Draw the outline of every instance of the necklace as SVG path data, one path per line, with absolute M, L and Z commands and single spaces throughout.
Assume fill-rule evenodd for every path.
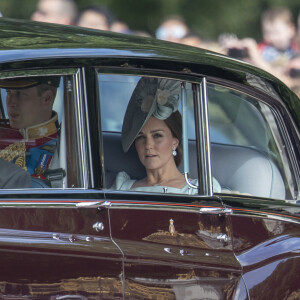
M 167 190 L 167 187 L 172 187 L 173 185 L 176 189 L 177 188 L 177 184 L 174 184 L 174 180 L 175 182 L 178 181 L 178 182 L 183 181 L 185 183 L 184 179 L 182 178 L 182 174 L 179 175 L 181 176 L 175 176 L 166 180 L 162 180 L 156 183 L 154 183 L 152 184 L 147 182 L 147 178 L 146 181 L 147 185 L 152 186 L 165 186 Z M 169 184 L 171 183 L 173 182 L 173 184 Z

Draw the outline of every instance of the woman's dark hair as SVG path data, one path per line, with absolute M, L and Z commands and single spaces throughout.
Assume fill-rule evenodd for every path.
M 175 163 L 177 167 L 179 166 L 182 160 L 183 151 L 182 150 L 182 119 L 181 115 L 179 111 L 175 111 L 177 112 L 172 113 L 169 118 L 165 119 L 164 121 L 168 127 L 170 129 L 173 136 L 173 137 L 177 138 L 179 142 L 178 146 L 176 150 L 177 151 L 177 155 L 174 157 Z

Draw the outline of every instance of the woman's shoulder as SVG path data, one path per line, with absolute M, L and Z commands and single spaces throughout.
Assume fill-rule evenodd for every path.
M 221 193 L 221 186 L 219 182 L 213 177 L 213 192 L 216 193 Z
M 114 186 L 115 189 L 120 190 L 126 190 L 130 189 L 133 184 L 136 180 L 135 179 L 131 179 L 129 175 L 126 172 L 122 171 L 117 174 Z

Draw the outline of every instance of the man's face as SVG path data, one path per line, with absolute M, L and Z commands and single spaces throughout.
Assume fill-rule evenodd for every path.
M 44 122 L 45 108 L 45 102 L 43 96 L 38 95 L 37 87 L 32 87 L 30 88 L 14 90 L 12 89 L 7 89 L 7 93 L 6 100 L 8 116 L 9 118 L 11 127 L 19 129 L 27 128 L 38 124 Z

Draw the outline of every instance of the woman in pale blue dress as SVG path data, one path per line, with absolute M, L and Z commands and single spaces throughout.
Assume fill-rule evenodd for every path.
M 180 91 L 180 82 L 172 80 L 149 78 L 142 78 L 135 89 L 133 93 L 124 118 L 122 133 L 122 145 L 125 152 L 134 144 L 140 160 L 146 170 L 146 177 L 139 180 L 133 179 L 125 172 L 119 172 L 115 180 L 114 188 L 120 190 L 125 190 L 149 192 L 186 194 L 197 194 L 198 190 L 190 187 L 187 183 L 184 176 L 178 169 L 182 159 L 182 125 L 181 114 L 177 111 Z M 222 189 L 217 181 L 213 180 L 214 191 L 218 192 Z M 190 179 L 193 185 L 198 186 L 198 179 Z

